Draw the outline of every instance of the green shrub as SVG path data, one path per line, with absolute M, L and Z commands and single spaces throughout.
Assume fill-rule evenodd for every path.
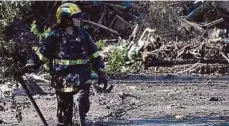
M 105 42 L 102 40 L 100 40 L 96 42 L 96 44 L 99 50 L 103 50 L 105 45 Z
M 19 25 L 20 25 L 22 19 L 23 21 L 23 14 L 29 12 L 30 8 L 30 7 L 33 2 L 27 1 L 0 1 L 1 12 L 0 19 L 0 64 L 1 64 L 0 68 L 1 68 L 0 72 L 0 76 L 4 76 L 6 78 L 3 80 L 8 81 L 12 79 L 12 74 L 16 71 L 18 71 L 18 69 L 16 69 L 20 63 L 18 63 L 20 59 L 21 58 L 16 56 L 21 50 L 22 52 L 22 48 L 18 47 L 21 46 L 15 41 L 11 39 L 10 40 L 6 40 L 7 35 L 5 34 L 7 28 L 8 30 L 9 26 L 13 26 L 12 24 L 18 23 L 17 27 Z M 10 32 L 9 32 L 8 34 L 14 34 Z M 14 55 L 14 59 L 13 57 Z M 15 60 L 16 58 L 16 62 Z
M 106 68 L 106 71 L 111 74 L 122 74 L 127 72 L 128 70 L 126 68 L 127 53 L 127 49 L 125 45 L 121 45 L 116 47 L 112 50 L 112 52 L 110 56 L 109 56 Z
M 50 27 L 46 28 L 44 28 L 44 32 L 42 33 L 43 32 L 39 32 L 38 28 L 38 24 L 37 26 L 36 21 L 33 21 L 30 28 L 30 31 L 38 37 L 39 39 L 40 40 L 46 37 L 47 35 L 51 30 L 51 28 Z

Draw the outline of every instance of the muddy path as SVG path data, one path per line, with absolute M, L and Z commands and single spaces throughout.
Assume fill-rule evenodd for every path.
M 174 124 L 179 125 L 207 125 L 211 124 L 218 125 L 228 125 L 229 105 L 229 89 L 228 84 L 229 76 L 173 76 L 169 75 L 165 76 L 133 75 L 122 80 L 114 79 L 109 82 L 114 83 L 115 87 L 111 94 L 99 94 L 95 95 L 92 91 L 90 96 L 91 102 L 91 108 L 87 116 L 87 120 L 88 124 L 97 126 L 104 125 L 172 125 Z M 26 96 L 16 96 L 15 99 L 17 106 L 16 108 L 13 104 L 12 99 L 8 98 L 1 99 L 0 104 L 0 119 L 3 125 L 37 126 L 42 125 L 41 121 L 34 108 L 30 103 Z M 56 98 L 53 90 L 46 85 L 41 83 L 43 90 L 49 94 L 43 95 L 35 95 L 34 98 L 44 115 L 49 125 L 55 125 L 56 121 Z M 17 107 L 21 113 L 15 112 Z

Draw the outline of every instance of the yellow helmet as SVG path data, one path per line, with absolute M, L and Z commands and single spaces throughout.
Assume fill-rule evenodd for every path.
M 64 3 L 66 4 L 62 4 L 57 10 L 56 14 L 57 22 L 60 23 L 61 23 L 62 16 L 63 18 L 64 16 L 67 17 L 71 17 L 81 12 L 81 11 L 78 5 L 71 3 Z

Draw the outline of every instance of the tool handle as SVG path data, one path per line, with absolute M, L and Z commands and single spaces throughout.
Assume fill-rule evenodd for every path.
M 37 112 L 45 126 L 49 126 L 48 125 L 43 115 L 35 101 L 32 96 L 32 95 L 29 90 L 25 83 L 24 79 L 20 76 L 17 77 L 17 78 L 19 82 L 24 89 L 27 95 L 34 106 Z

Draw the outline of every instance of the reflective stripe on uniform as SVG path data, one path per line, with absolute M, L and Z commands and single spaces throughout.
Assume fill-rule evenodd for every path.
M 33 47 L 32 49 L 34 50 L 36 54 L 39 58 L 39 60 L 46 62 L 48 62 L 48 58 L 44 57 L 40 52 L 39 50 L 41 49 L 38 47 Z
M 73 87 L 66 87 L 65 88 L 57 89 L 59 88 L 55 89 L 62 92 L 78 92 L 79 90 L 79 88 Z
M 47 62 L 43 65 L 45 71 L 49 71 L 49 62 L 51 61 Z
M 61 59 L 55 59 L 55 63 L 61 65 L 75 65 L 86 64 L 88 61 L 88 59 L 79 59 L 75 60 Z M 39 60 L 46 62 L 48 62 L 48 58 L 44 57 L 40 52 L 39 50 L 41 49 L 38 47 L 33 47 L 33 49 L 39 58 Z
M 55 59 L 55 63 L 61 65 L 76 65 L 85 64 L 89 61 L 87 59 L 83 59 L 71 60 L 57 59 Z
M 96 52 L 91 55 L 91 58 L 96 58 L 100 56 L 99 51 Z
M 95 84 L 93 83 L 98 83 L 98 80 L 92 79 L 90 79 L 85 82 L 86 83 L 93 84 L 91 83 Z

